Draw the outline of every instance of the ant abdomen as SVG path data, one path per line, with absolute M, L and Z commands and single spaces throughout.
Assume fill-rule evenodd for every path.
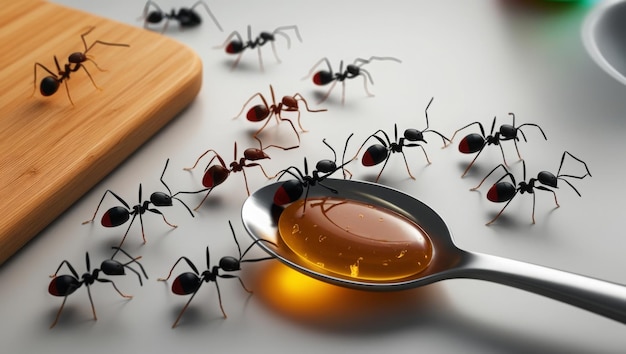
M 388 148 L 380 144 L 374 144 L 367 149 L 362 158 L 362 164 L 365 166 L 372 166 L 376 165 L 380 163 L 386 159 L 388 154 Z
M 121 206 L 111 207 L 106 213 L 104 213 L 102 217 L 101 224 L 106 227 L 114 227 L 119 226 L 123 224 L 130 219 L 130 215 L 128 210 Z
M 44 96 L 50 96 L 57 92 L 60 84 L 59 80 L 52 76 L 48 76 L 43 79 L 42 80 L 40 84 L 40 93 Z
M 461 153 L 470 154 L 475 153 L 479 151 L 484 147 L 485 139 L 479 134 L 475 133 L 471 133 L 462 139 L 459 144 L 458 148 Z
M 334 77 L 332 73 L 328 71 L 318 71 L 313 77 L 313 82 L 317 85 L 326 85 L 333 81 Z
M 512 183 L 506 182 L 498 182 L 492 186 L 489 190 L 487 194 L 487 199 L 492 202 L 496 202 L 500 203 L 509 201 L 515 195 L 516 191 L 516 187 L 511 184 Z

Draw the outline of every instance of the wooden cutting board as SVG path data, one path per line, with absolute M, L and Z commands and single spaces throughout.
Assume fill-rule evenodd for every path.
M 202 79 L 202 62 L 191 49 L 162 35 L 47 2 L 30 0 L 0 0 L 0 91 L 0 265 L 63 212 L 190 103 L 200 90 Z M 54 58 L 56 54 L 62 69 L 71 53 L 85 51 L 81 35 L 91 27 L 96 27 L 84 37 L 89 47 L 95 40 L 128 44 L 124 47 L 97 44 L 87 53 L 104 72 L 88 61 L 84 64 L 100 89 L 96 88 L 82 69 L 72 73 L 67 83 L 73 104 L 69 101 L 63 82 L 55 94 L 46 98 L 39 93 L 39 81 L 50 74 L 37 67 L 37 89 L 34 91 L 35 61 L 57 74 Z

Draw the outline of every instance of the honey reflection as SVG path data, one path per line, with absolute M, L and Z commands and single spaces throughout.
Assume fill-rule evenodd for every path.
M 246 268 L 246 282 L 253 288 L 255 300 L 261 302 L 275 313 L 305 325 L 313 325 L 329 330 L 353 331 L 391 329 L 420 321 L 420 315 L 427 315 L 429 311 L 437 307 L 441 297 L 437 286 L 433 285 L 415 289 L 387 292 L 356 290 L 333 285 L 307 276 L 277 261 Z

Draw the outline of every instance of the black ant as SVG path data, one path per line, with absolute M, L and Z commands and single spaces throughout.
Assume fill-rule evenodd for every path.
M 517 145 L 518 138 L 518 132 L 520 133 L 525 142 L 527 142 L 525 135 L 521 129 L 524 126 L 533 126 L 538 128 L 546 141 L 547 137 L 541 127 L 536 124 L 529 123 L 525 123 L 519 126 L 515 127 L 515 115 L 512 113 L 508 113 L 513 119 L 513 125 L 505 124 L 501 125 L 498 132 L 494 133 L 496 117 L 494 117 L 491 128 L 490 135 L 486 136 L 484 128 L 480 122 L 473 122 L 457 130 L 452 137 L 452 141 L 455 135 L 460 131 L 474 124 L 478 124 L 481 134 L 472 133 L 464 137 L 460 142 L 458 148 L 460 152 L 467 154 L 478 153 L 467 167 L 461 177 L 465 176 L 485 147 L 489 145 L 495 145 L 499 146 L 502 154 L 504 164 L 507 165 L 503 149 L 499 142 L 504 141 L 513 140 L 520 161 L 522 158 Z
M 176 9 L 172 9 L 170 13 L 165 12 L 152 0 L 147 1 L 143 11 L 144 28 L 148 28 L 148 23 L 153 24 L 158 24 L 165 20 L 165 23 L 161 31 L 162 34 L 167 29 L 170 20 L 177 20 L 182 28 L 190 28 L 199 26 L 202 22 L 202 18 L 200 16 L 194 9 L 199 5 L 203 5 L 209 15 L 220 31 L 224 31 L 208 6 L 204 1 L 198 1 L 189 8 L 181 7 L 177 13 Z M 156 10 L 152 11 L 148 11 L 150 6 L 153 6 Z
M 435 133 L 441 137 L 445 146 L 450 140 L 440 133 L 429 128 L 428 109 L 434 99 L 434 96 L 429 102 L 425 110 L 426 124 L 426 128 L 422 130 L 411 128 L 404 131 L 403 137 L 398 138 L 398 133 L 397 124 L 394 124 L 394 141 L 391 141 L 388 134 L 382 130 L 378 130 L 367 138 L 361 146 L 353 159 L 355 159 L 370 138 L 378 140 L 379 144 L 375 144 L 368 147 L 363 156 L 361 161 L 364 166 L 374 166 L 384 162 L 383 166 L 380 171 L 375 181 L 378 182 L 389 160 L 390 156 L 394 153 L 401 153 L 403 157 L 410 178 L 415 179 L 410 170 L 404 151 L 404 147 L 420 147 L 424 153 L 427 163 L 432 164 L 424 148 L 420 143 L 428 143 L 424 138 L 424 133 Z M 382 133 L 383 137 L 377 136 Z
M 148 211 L 162 216 L 165 223 L 171 227 L 176 229 L 177 225 L 169 223 L 162 212 L 155 208 L 150 207 L 151 204 L 158 207 L 168 207 L 173 205 L 173 199 L 178 200 L 189 212 L 192 217 L 194 217 L 193 213 L 187 205 L 180 199 L 176 196 L 181 193 L 191 193 L 189 192 L 179 192 L 172 194 L 170 189 L 164 181 L 163 177 L 167 168 L 170 159 L 168 159 L 161 175 L 160 180 L 169 193 L 159 192 L 152 193 L 149 200 L 142 200 L 142 184 L 139 185 L 138 196 L 139 204 L 135 205 L 131 208 L 128 203 L 111 190 L 106 190 L 101 199 L 92 218 L 82 223 L 85 224 L 93 222 L 101 205 L 108 193 L 114 196 L 124 206 L 116 206 L 109 209 L 103 214 L 101 221 L 102 226 L 107 227 L 116 227 L 125 223 L 132 217 L 128 228 L 121 241 L 119 246 L 121 247 L 136 217 L 139 216 L 141 226 L 143 242 L 146 243 L 142 215 Z
M 487 193 L 487 199 L 495 203 L 507 202 L 501 210 L 492 220 L 487 223 L 488 226 L 495 221 L 503 212 L 515 196 L 519 193 L 521 194 L 528 193 L 533 195 L 532 223 L 535 224 L 535 218 L 534 214 L 535 208 L 535 197 L 534 190 L 536 189 L 551 192 L 554 196 L 556 207 L 560 207 L 557 198 L 556 193 L 552 188 L 558 188 L 558 180 L 562 180 L 570 186 L 580 198 L 581 194 L 566 178 L 582 179 L 591 175 L 585 162 L 565 151 L 562 156 L 558 171 L 556 175 L 548 171 L 543 171 L 539 172 L 536 178 L 532 178 L 526 182 L 526 169 L 524 160 L 522 160 L 523 166 L 523 180 L 518 183 L 516 188 L 516 182 L 514 177 L 503 164 L 497 166 L 475 187 L 469 190 L 473 191 L 478 189 L 488 177 L 500 167 L 504 168 L 505 174 L 494 183 Z M 584 165 L 587 174 L 580 176 L 560 173 L 562 167 L 566 156 L 569 156 Z M 508 176 L 512 183 L 502 180 Z M 541 184 L 536 185 L 537 181 Z
M 136 263 L 140 268 L 144 276 L 149 279 L 143 267 L 138 261 L 141 257 L 132 257 L 125 251 L 118 247 L 112 247 L 117 250 L 110 259 L 104 260 L 99 267 L 91 271 L 89 252 L 86 253 L 86 271 L 81 277 L 67 260 L 62 261 L 54 274 L 50 276 L 52 279 L 48 288 L 49 293 L 54 296 L 63 296 L 64 298 L 53 323 L 49 328 L 53 328 L 57 323 L 68 296 L 73 293 L 84 284 L 86 286 L 93 313 L 94 320 L 97 320 L 95 307 L 91 295 L 90 286 L 96 282 L 106 283 L 110 283 L 117 292 L 124 298 L 131 299 L 132 297 L 121 292 L 112 280 L 100 278 L 100 272 L 110 276 L 125 275 L 125 268 L 135 273 L 139 279 L 140 285 L 144 285 L 138 271 L 129 266 L 132 263 Z M 123 263 L 113 259 L 119 250 L 131 260 L 129 262 Z M 72 274 L 70 275 L 57 275 L 60 269 L 63 265 L 67 266 Z
M 276 191 L 273 198 L 273 204 L 280 206 L 299 200 L 306 188 L 305 201 L 308 196 L 309 188 L 318 184 L 336 194 L 337 191 L 321 183 L 331 175 L 340 169 L 344 172 L 344 178 L 348 172 L 344 168 L 351 160 L 345 163 L 345 153 L 349 141 L 353 134 L 350 134 L 346 141 L 341 165 L 337 167 L 335 150 L 323 139 L 323 143 L 333 151 L 335 160 L 324 159 L 317 162 L 315 170 L 309 175 L 307 159 L 304 157 L 304 174 L 296 166 L 291 166 L 279 172 L 277 175 L 279 180 L 285 174 L 291 174 L 296 179 L 291 179 L 284 182 Z
M 291 96 L 283 96 L 281 101 L 277 103 L 272 85 L 270 85 L 271 99 L 271 106 L 265 98 L 260 92 L 255 93 L 245 102 L 240 111 L 233 119 L 238 118 L 243 112 L 246 106 L 257 96 L 261 98 L 263 104 L 256 105 L 249 109 L 246 115 L 247 121 L 256 122 L 265 121 L 262 127 L 255 132 L 253 136 L 259 143 L 261 149 L 264 149 L 261 140 L 257 137 L 269 122 L 271 117 L 275 116 L 278 123 L 281 121 L 287 121 L 291 126 L 298 139 L 298 144 L 291 147 L 284 147 L 276 145 L 269 145 L 266 147 L 277 147 L 286 150 L 297 148 L 300 143 L 300 138 L 299 134 L 291 120 L 282 116 L 282 112 L 297 112 L 297 122 L 299 127 L 302 132 L 307 132 L 302 126 L 300 120 L 300 109 L 298 101 L 302 101 L 305 107 L 308 112 L 323 112 L 327 111 L 326 109 L 314 110 L 310 109 L 306 100 L 299 92 Z
M 373 56 L 368 59 L 364 59 L 358 58 L 354 60 L 353 64 L 348 64 L 344 72 L 343 67 L 343 59 L 340 63 L 338 72 L 334 73 L 329 60 L 325 57 L 318 61 L 311 69 L 307 76 L 302 79 L 305 79 L 310 76 L 319 65 L 324 62 L 326 63 L 328 70 L 317 71 L 312 78 L 314 84 L 321 86 L 327 85 L 332 82 L 331 86 L 327 92 L 317 104 L 324 102 L 329 96 L 337 82 L 342 82 L 342 97 L 341 101 L 343 105 L 345 101 L 345 80 L 355 78 L 359 76 L 363 76 L 364 88 L 368 97 L 375 96 L 369 92 L 367 85 L 368 79 L 371 85 L 373 82 L 371 75 L 362 66 L 369 63 L 373 60 L 390 60 L 402 63 L 399 59 L 391 57 L 379 57 Z
M 291 46 L 291 39 L 284 31 L 293 30 L 299 41 L 302 42 L 298 27 L 294 25 L 277 27 L 273 32 L 261 32 L 254 40 L 252 39 L 251 26 L 247 25 L 247 31 L 248 39 L 245 43 L 239 32 L 235 31 L 229 35 L 222 45 L 214 48 L 225 48 L 226 53 L 231 54 L 237 54 L 238 56 L 232 65 L 231 70 L 234 70 L 238 64 L 242 56 L 244 50 L 248 48 L 253 49 L 257 49 L 260 67 L 262 71 L 264 70 L 262 56 L 260 49 L 260 47 L 269 42 L 270 43 L 275 57 L 278 63 L 282 63 L 277 54 L 276 47 L 275 48 L 276 34 L 286 38 L 288 50 Z
M 230 274 L 220 274 L 220 270 L 227 272 L 233 272 L 241 270 L 241 264 L 247 262 L 257 262 L 272 259 L 275 257 L 268 257 L 244 260 L 243 258 L 251 249 L 255 245 L 262 240 L 274 244 L 270 241 L 259 239 L 253 243 L 242 253 L 231 222 L 229 220 L 229 225 L 238 250 L 239 257 L 227 256 L 221 258 L 217 266 L 211 266 L 210 261 L 209 247 L 206 248 L 206 259 L 207 269 L 200 273 L 195 265 L 186 257 L 181 257 L 175 262 L 166 278 L 159 278 L 158 281 L 167 281 L 171 276 L 174 269 L 181 260 L 185 261 L 193 271 L 183 273 L 177 276 L 172 284 L 171 288 L 173 293 L 179 295 L 187 295 L 191 294 L 191 296 L 179 314 L 172 326 L 172 329 L 176 327 L 183 314 L 203 283 L 213 282 L 216 286 L 220 308 L 225 319 L 227 317 L 222 304 L 221 295 L 217 279 L 220 278 L 228 279 L 237 278 L 245 291 L 249 293 L 253 293 L 245 285 L 239 276 Z
M 244 169 L 248 167 L 254 167 L 259 166 L 266 178 L 270 179 L 263 167 L 258 163 L 250 163 L 247 161 L 256 161 L 271 158 L 262 150 L 254 148 L 249 148 L 244 151 L 244 156 L 237 160 L 237 145 L 235 141 L 234 148 L 234 159 L 227 168 L 223 159 L 215 150 L 211 149 L 205 152 L 198 158 L 193 166 L 183 169 L 189 171 L 194 169 L 202 158 L 209 153 L 215 154 L 210 160 L 206 167 L 202 181 L 203 186 L 207 188 L 193 193 L 199 193 L 209 190 L 206 195 L 195 209 L 197 211 L 208 197 L 213 188 L 221 184 L 229 177 L 231 173 L 242 172 L 244 179 L 248 196 L 250 193 L 247 177 Z M 210 165 L 217 158 L 220 164 Z
M 40 83 L 40 93 L 44 96 L 50 96 L 56 93 L 61 83 L 64 83 L 69 101 L 73 106 L 74 104 L 71 98 L 67 82 L 70 78 L 71 72 L 76 72 L 82 68 L 90 79 L 94 87 L 100 89 L 96 84 L 91 75 L 84 64 L 87 61 L 91 61 L 99 71 L 106 71 L 99 67 L 95 61 L 86 54 L 97 44 L 112 46 L 129 47 L 129 44 L 105 42 L 100 40 L 94 41 L 89 47 L 86 42 L 85 36 L 92 32 L 95 27 L 90 27 L 87 31 L 80 35 L 85 48 L 84 52 L 75 52 L 69 55 L 68 59 L 68 63 L 64 65 L 62 69 L 56 56 L 54 56 L 55 65 L 57 70 L 56 74 L 38 61 L 34 65 L 34 73 L 33 96 L 36 90 L 37 76 L 37 67 L 41 67 L 51 75 L 42 79 Z

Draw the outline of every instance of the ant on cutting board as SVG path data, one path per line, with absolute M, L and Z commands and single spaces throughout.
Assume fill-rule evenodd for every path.
M 95 29 L 94 25 L 81 35 L 85 50 L 82 52 L 75 52 L 69 55 L 68 61 L 62 69 L 55 54 L 54 59 L 57 73 L 55 73 L 39 62 L 34 63 L 34 68 L 33 95 L 35 94 L 37 82 L 37 67 L 41 68 L 50 74 L 42 79 L 40 83 L 39 89 L 42 96 L 50 96 L 56 93 L 62 82 L 65 85 L 67 96 L 71 104 L 75 105 L 71 97 L 67 83 L 70 78 L 71 73 L 76 72 L 82 68 L 96 88 L 100 89 L 96 84 L 91 75 L 84 64 L 87 61 L 92 62 L 99 71 L 106 71 L 99 67 L 95 61 L 86 54 L 97 44 L 110 46 L 129 47 L 129 44 L 105 42 L 100 40 L 94 41 L 89 47 L 84 37 L 90 33 Z

